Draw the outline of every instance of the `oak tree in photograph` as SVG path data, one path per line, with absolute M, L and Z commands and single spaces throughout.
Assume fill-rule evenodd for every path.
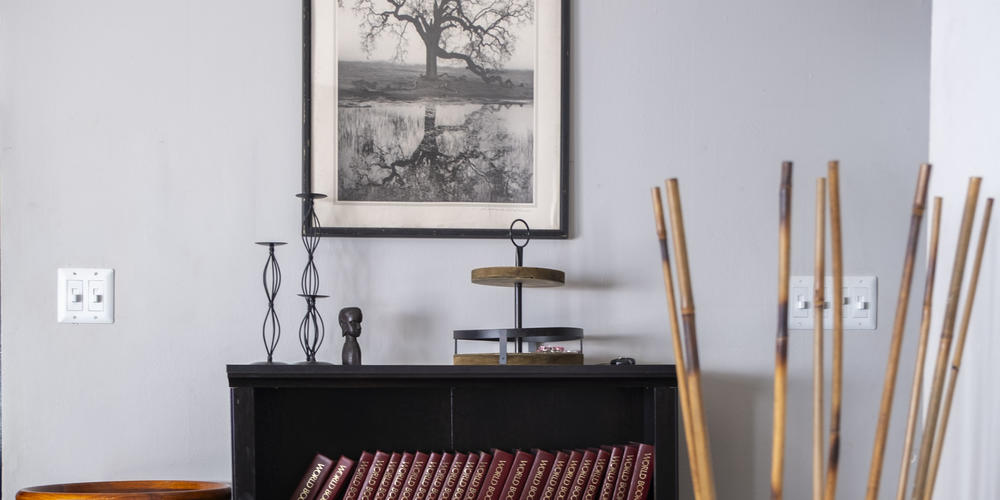
M 434 80 L 438 78 L 438 59 L 454 60 L 465 64 L 466 68 L 487 82 L 498 83 L 502 78 L 494 73 L 511 57 L 517 38 L 512 28 L 531 21 L 533 17 L 533 0 L 355 0 L 353 8 L 362 20 L 361 28 L 363 48 L 370 53 L 378 40 L 384 37 L 395 40 L 396 59 L 401 60 L 405 57 L 412 32 L 423 42 L 426 58 L 425 78 Z

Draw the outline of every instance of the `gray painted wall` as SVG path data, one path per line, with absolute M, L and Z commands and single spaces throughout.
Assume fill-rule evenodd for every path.
M 3 263 L 3 495 L 30 484 L 95 479 L 154 477 L 228 478 L 229 472 L 228 393 L 223 365 L 260 359 L 259 322 L 263 306 L 258 274 L 264 255 L 254 239 L 296 237 L 299 170 L 300 13 L 298 2 L 250 1 L 11 0 L 0 4 L 0 156 Z M 846 272 L 880 276 L 882 312 L 877 332 L 847 334 L 841 491 L 846 499 L 859 497 L 864 486 L 916 167 L 927 155 L 930 1 L 589 1 L 573 3 L 572 182 L 572 240 L 532 242 L 526 262 L 564 268 L 570 280 L 565 290 L 529 291 L 526 323 L 580 325 L 588 330 L 587 352 L 592 363 L 623 353 L 648 363 L 672 361 L 647 189 L 671 175 L 682 179 L 712 441 L 721 498 L 767 498 L 774 332 L 778 164 L 783 158 L 796 160 L 793 273 L 810 274 L 812 184 L 832 156 L 842 160 Z M 367 316 L 361 341 L 367 363 L 449 363 L 451 329 L 506 324 L 511 318 L 508 291 L 471 287 L 469 268 L 508 262 L 512 251 L 503 241 L 330 239 L 322 241 L 319 262 L 324 288 L 334 296 L 321 310 L 328 319 L 343 305 L 362 305 Z M 56 267 L 109 266 L 116 269 L 116 324 L 108 326 L 73 326 L 54 323 Z M 788 498 L 806 497 L 809 478 L 809 334 L 797 331 L 791 338 Z M 277 306 L 286 325 L 295 325 L 304 309 L 292 290 L 304 253 L 294 244 L 279 253 L 289 278 Z M 278 358 L 293 362 L 301 356 L 290 333 L 279 347 Z M 320 356 L 336 360 L 340 340 L 331 336 Z M 908 341 L 903 363 L 913 355 Z

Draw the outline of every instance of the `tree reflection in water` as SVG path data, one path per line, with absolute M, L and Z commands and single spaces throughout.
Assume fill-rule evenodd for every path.
M 519 104 L 485 104 L 467 114 L 461 124 L 438 124 L 437 104 L 427 102 L 424 106 L 423 133 L 416 147 L 409 153 L 403 151 L 405 141 L 400 139 L 377 141 L 374 134 L 365 134 L 362 126 L 351 132 L 360 136 L 357 141 L 343 141 L 342 148 L 352 142 L 356 144 L 353 154 L 340 157 L 353 175 L 340 177 L 340 200 L 369 201 L 530 203 L 532 199 L 532 136 L 529 122 L 527 135 L 512 133 L 510 116 L 503 117 L 503 111 Z

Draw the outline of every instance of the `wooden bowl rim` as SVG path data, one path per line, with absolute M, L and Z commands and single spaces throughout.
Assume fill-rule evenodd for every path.
M 77 497 L 93 497 L 114 498 L 113 495 L 132 495 L 155 494 L 161 496 L 179 496 L 197 493 L 225 493 L 230 492 L 230 484 L 219 482 L 184 480 L 140 480 L 136 481 L 111 481 L 83 482 L 41 485 L 21 489 L 18 494 L 30 494 L 32 498 L 65 498 L 65 494 Z M 82 491 L 72 491 L 82 486 L 86 488 Z M 100 490 L 101 486 L 108 489 L 104 491 Z M 145 487 L 150 491 L 142 491 Z

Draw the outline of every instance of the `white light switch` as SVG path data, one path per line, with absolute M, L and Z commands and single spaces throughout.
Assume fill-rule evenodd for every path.
M 57 272 L 57 288 L 58 292 L 57 311 L 57 321 L 61 323 L 114 323 L 114 269 L 80 268 L 60 268 Z
M 873 276 L 843 276 L 843 299 L 839 309 L 845 330 L 876 330 L 877 308 L 877 279 Z M 817 310 L 822 310 L 824 330 L 832 330 L 832 281 L 832 276 L 825 276 L 824 304 L 817 308 L 812 299 L 814 281 L 812 276 L 791 276 L 790 287 L 789 329 L 813 330 L 814 316 Z M 805 308 L 801 309 L 803 295 L 805 298 Z
M 66 281 L 63 289 L 67 295 L 67 310 L 72 311 L 83 311 L 83 288 L 84 284 L 82 280 L 72 279 Z

